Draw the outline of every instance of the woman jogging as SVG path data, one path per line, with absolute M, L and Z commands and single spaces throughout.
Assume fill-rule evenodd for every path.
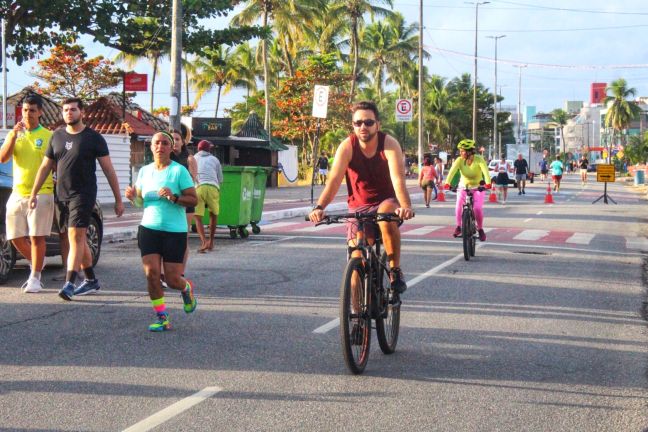
M 496 179 L 496 186 L 501 196 L 501 203 L 506 204 L 508 189 L 509 180 L 508 173 L 510 170 L 510 166 L 506 161 L 503 155 L 500 160 L 496 166 L 496 170 L 498 173 Z
M 150 331 L 159 332 L 171 329 L 160 276 L 163 264 L 166 283 L 169 287 L 181 291 L 185 312 L 190 313 L 195 310 L 197 303 L 193 293 L 194 289 L 193 284 L 182 276 L 183 262 L 187 241 L 187 221 L 185 207 L 196 206 L 197 199 L 192 178 L 187 169 L 170 159 L 174 140 L 168 132 L 158 132 L 152 137 L 151 148 L 155 161 L 141 168 L 135 186 L 128 186 L 125 191 L 125 196 L 137 207 L 144 207 L 144 213 L 138 231 L 138 245 L 141 251 L 142 263 L 153 308 L 157 315 L 157 320 L 148 327 Z
M 435 168 L 432 165 L 431 160 L 428 156 L 424 158 L 423 166 L 419 175 L 419 186 L 423 189 L 424 193 L 424 197 L 425 205 L 428 209 L 430 206 L 431 196 L 436 183 L 437 175 Z
M 490 188 L 491 181 L 486 161 L 479 155 L 475 155 L 475 142 L 470 139 L 465 139 L 459 142 L 458 147 L 460 155 L 454 162 L 449 171 L 446 179 L 445 188 L 449 189 L 450 185 L 449 181 L 453 181 L 456 174 L 460 173 L 460 178 L 459 185 L 468 188 L 478 188 L 481 184 L 485 184 L 486 188 Z M 473 207 L 480 241 L 486 241 L 486 235 L 483 229 L 483 207 L 485 191 L 473 190 Z M 466 190 L 462 189 L 457 191 L 457 199 L 455 211 L 456 221 L 456 228 L 453 234 L 454 238 L 461 236 L 461 221 L 463 206 L 467 195 Z

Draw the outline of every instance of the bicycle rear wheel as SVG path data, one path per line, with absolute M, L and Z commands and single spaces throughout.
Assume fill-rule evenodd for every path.
M 371 337 L 371 317 L 369 307 L 369 299 L 365 299 L 365 271 L 361 258 L 351 258 L 348 262 L 345 270 L 340 290 L 340 336 L 345 364 L 354 375 L 362 373 L 368 361 Z
M 383 313 L 376 318 L 376 329 L 378 342 L 381 349 L 384 354 L 391 354 L 395 352 L 399 334 L 400 314 L 400 310 L 401 302 L 398 294 L 389 289 L 390 282 L 385 266 L 379 265 L 376 290 L 378 294 L 377 299 L 380 303 L 377 308 Z M 380 258 L 380 262 L 387 267 L 387 256 L 384 251 Z
M 472 242 L 472 238 L 473 236 L 471 222 L 469 212 L 465 209 L 462 214 L 462 229 L 463 251 L 465 261 L 470 261 Z

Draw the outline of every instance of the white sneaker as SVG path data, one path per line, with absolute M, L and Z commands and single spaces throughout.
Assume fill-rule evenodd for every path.
M 43 285 L 41 281 L 35 278 L 30 278 L 23 284 L 22 288 L 24 293 L 36 293 L 40 292 L 43 288 Z

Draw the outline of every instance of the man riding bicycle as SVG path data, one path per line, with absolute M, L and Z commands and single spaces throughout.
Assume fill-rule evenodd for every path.
M 455 161 L 450 169 L 446 178 L 445 188 L 450 188 L 450 181 L 456 186 L 455 176 L 460 175 L 459 185 L 468 188 L 477 188 L 482 185 L 490 188 L 491 181 L 487 164 L 483 157 L 475 154 L 475 142 L 470 139 L 465 139 L 459 142 L 458 147 L 460 155 Z M 485 193 L 483 190 L 475 190 L 473 193 L 473 208 L 480 241 L 486 241 L 486 235 L 483 229 L 483 208 Z M 466 199 L 466 190 L 461 190 L 457 192 L 457 199 L 455 211 L 456 222 L 457 226 L 453 234 L 454 237 L 459 237 L 461 234 L 462 209 Z
M 375 103 L 368 101 L 357 102 L 352 108 L 353 116 L 353 133 L 340 144 L 336 152 L 334 164 L 329 174 L 329 180 L 308 218 L 314 223 L 323 220 L 325 207 L 333 200 L 339 189 L 343 178 L 346 178 L 349 212 L 376 213 L 394 213 L 405 220 L 415 217 L 406 187 L 401 147 L 395 138 L 380 131 L 379 113 Z M 404 292 L 407 287 L 400 266 L 400 233 L 397 222 L 378 222 L 391 269 L 391 287 L 398 293 Z M 357 225 L 350 222 L 347 227 L 347 239 L 351 247 L 355 246 Z M 368 226 L 368 242 L 372 243 L 375 238 L 376 226 Z M 355 249 L 351 256 L 359 256 L 361 252 Z

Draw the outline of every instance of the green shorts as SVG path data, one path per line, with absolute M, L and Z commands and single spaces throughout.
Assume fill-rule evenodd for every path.
M 220 193 L 219 188 L 213 185 L 209 184 L 204 184 L 198 186 L 196 190 L 197 192 L 198 202 L 195 208 L 195 213 L 198 215 L 204 215 L 205 211 L 205 205 L 209 210 L 209 212 L 215 215 L 219 215 L 219 207 Z

